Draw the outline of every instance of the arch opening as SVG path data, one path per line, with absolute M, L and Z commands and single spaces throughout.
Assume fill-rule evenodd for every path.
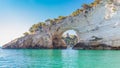
M 68 30 L 64 32 L 63 31 L 62 38 L 66 44 L 67 46 L 67 48 L 71 48 L 78 43 L 79 40 L 78 39 L 77 31 L 73 30 Z

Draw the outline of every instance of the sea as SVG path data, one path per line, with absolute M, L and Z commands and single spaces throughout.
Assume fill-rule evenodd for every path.
M 54 50 L 38 49 L 1 49 L 0 47 L 0 68 L 120 68 L 120 51 L 114 50 L 71 50 L 73 49 L 59 50 L 61 49 L 57 50 L 58 49 Z

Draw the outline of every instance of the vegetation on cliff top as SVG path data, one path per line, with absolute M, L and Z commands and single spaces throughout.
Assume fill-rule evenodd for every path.
M 93 7 L 95 7 L 99 4 L 101 0 L 95 0 L 93 3 L 89 4 L 83 4 L 82 7 L 84 8 L 78 9 L 71 14 L 71 16 L 76 16 L 81 13 L 85 10 L 89 9 Z
M 29 30 L 30 34 L 31 33 L 38 31 L 38 30 L 43 28 L 43 27 L 47 25 L 43 22 L 39 22 L 39 23 L 32 25 L 32 26 Z
M 50 22 L 50 26 L 54 25 L 61 22 L 62 20 L 68 17 L 69 16 L 60 16 L 57 18 L 51 19 L 47 19 L 45 22 L 42 22 L 40 22 L 36 24 L 32 25 L 32 27 L 30 27 L 29 32 L 32 33 L 33 33 L 39 30 L 40 29 L 42 29 L 45 25 L 46 27 L 46 23 L 44 23 L 46 22 Z M 84 8 L 78 9 L 71 14 L 70 16 L 76 16 L 88 9 L 92 9 L 90 8 L 97 6 L 100 2 L 102 0 L 95 0 L 93 3 L 89 4 L 83 4 L 82 7 Z M 25 31 L 24 35 L 28 35 L 30 33 L 26 32 Z

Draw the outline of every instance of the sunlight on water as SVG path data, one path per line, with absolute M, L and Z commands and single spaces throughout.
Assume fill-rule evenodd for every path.
M 0 68 L 118 68 L 120 67 L 119 62 L 120 64 L 120 51 L 103 51 L 97 50 L 99 51 L 93 50 L 70 50 L 72 49 L 64 50 L 38 50 L 30 49 L 32 50 L 26 49 L 17 50 L 13 49 L 14 50 L 8 49 L 0 49 Z

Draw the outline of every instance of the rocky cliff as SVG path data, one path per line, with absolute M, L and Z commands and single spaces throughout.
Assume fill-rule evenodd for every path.
M 48 21 L 44 22 L 47 23 L 46 27 L 43 28 L 42 31 L 40 30 L 37 31 L 32 34 L 30 34 L 12 41 L 11 42 L 4 45 L 3 48 L 65 48 L 67 47 L 65 43 L 61 38 L 63 33 L 68 30 L 72 30 L 71 29 L 76 31 L 78 36 L 79 41 L 77 42 L 82 43 L 83 43 L 88 46 L 93 46 L 97 45 L 102 44 L 112 47 L 120 47 L 120 0 L 97 0 L 99 1 L 98 4 L 89 8 L 82 10 L 82 12 L 74 16 L 68 16 L 65 18 L 61 20 L 56 22 L 52 25 L 49 24 L 52 22 Z

